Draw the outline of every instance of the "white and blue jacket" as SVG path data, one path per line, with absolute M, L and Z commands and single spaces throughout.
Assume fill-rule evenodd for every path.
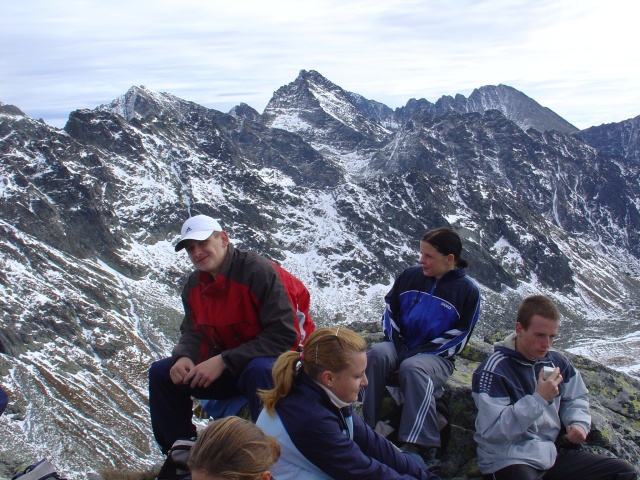
M 541 470 L 547 470 L 554 465 L 557 454 L 555 442 L 563 426 L 578 424 L 588 433 L 590 429 L 591 417 L 589 411 L 588 391 L 581 377 L 564 355 L 552 350 L 544 358 L 530 361 L 515 350 L 514 333 L 501 342 L 495 344 L 495 351 L 475 371 L 472 382 L 472 394 L 478 409 L 474 438 L 477 444 L 478 464 L 482 474 L 489 474 L 513 464 L 525 464 Z M 549 403 L 536 392 L 538 376 L 544 366 L 558 367 L 563 379 L 559 386 L 560 395 Z
M 301 371 L 298 375 L 291 392 L 276 404 L 276 413 L 273 417 L 263 410 L 256 423 L 268 434 L 276 438 L 281 445 L 281 457 L 270 470 L 276 480 L 315 480 L 338 479 L 361 480 L 379 479 L 392 480 L 439 480 L 437 476 L 426 471 L 418 464 L 403 454 L 387 440 L 369 428 L 353 410 L 353 406 L 338 408 L 321 387 Z
M 405 270 L 399 275 L 390 291 L 385 297 L 386 307 L 382 321 L 385 340 L 392 341 L 396 347 L 401 360 L 419 353 L 437 354 L 445 358 L 451 359 L 464 348 L 478 319 L 480 310 L 480 292 L 476 283 L 467 276 L 462 268 L 458 268 L 448 272 L 438 279 L 424 275 L 422 266 L 418 265 Z

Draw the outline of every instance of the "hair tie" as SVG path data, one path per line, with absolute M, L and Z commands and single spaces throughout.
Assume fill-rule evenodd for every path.
M 296 373 L 300 372 L 299 371 L 302 366 L 302 365 L 301 361 L 297 361 L 295 367 Z
M 300 353 L 300 358 L 299 362 L 303 362 L 305 361 L 304 350 Z

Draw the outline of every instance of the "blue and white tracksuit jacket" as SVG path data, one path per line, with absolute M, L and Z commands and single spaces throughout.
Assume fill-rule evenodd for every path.
M 554 465 L 557 454 L 555 443 L 562 426 L 579 425 L 589 432 L 591 421 L 586 387 L 579 373 L 563 355 L 552 350 L 544 358 L 530 361 L 515 350 L 515 334 L 511 334 L 502 342 L 496 343 L 494 353 L 481 364 L 473 375 L 472 394 L 479 411 L 476 421 L 476 431 L 474 438 L 477 444 L 478 464 L 482 474 L 492 473 L 513 464 L 525 464 L 540 470 L 547 470 Z M 560 395 L 549 403 L 536 392 L 539 371 L 545 366 L 559 367 L 563 380 L 559 386 Z
M 459 268 L 448 272 L 438 279 L 424 275 L 422 266 L 418 265 L 407 269 L 400 274 L 389 293 L 385 296 L 386 306 L 382 321 L 385 340 L 393 341 L 401 361 L 418 353 L 436 354 L 446 358 L 451 359 L 464 348 L 478 319 L 480 310 L 480 293 L 476 284 Z
M 270 470 L 273 476 L 279 480 L 302 480 L 341 479 L 358 480 L 383 479 L 387 480 L 402 479 L 438 480 L 438 477 L 425 471 L 419 464 L 400 452 L 388 441 L 369 428 L 353 410 L 352 406 L 338 408 L 321 387 L 301 371 L 298 375 L 291 392 L 276 404 L 276 413 L 273 417 L 263 410 L 256 423 L 268 434 L 276 438 L 281 446 L 281 457 Z

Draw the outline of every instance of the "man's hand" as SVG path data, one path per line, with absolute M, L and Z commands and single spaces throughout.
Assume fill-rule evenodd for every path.
M 219 378 L 226 368 L 226 365 L 222 359 L 221 355 L 217 355 L 192 368 L 186 375 L 183 380 L 185 384 L 189 383 L 192 388 L 199 387 L 206 388 L 214 381 Z
M 175 363 L 170 370 L 170 377 L 173 383 L 177 385 L 183 383 L 186 376 L 195 366 L 193 362 L 190 358 L 186 357 L 180 357 Z
M 567 433 L 565 437 L 568 441 L 575 444 L 579 444 L 585 441 L 587 437 L 587 432 L 579 425 L 576 424 L 567 426 Z
M 552 400 L 559 395 L 559 390 L 558 386 L 563 380 L 560 374 L 560 370 L 556 367 L 547 380 L 544 380 L 544 372 L 542 369 L 539 374 L 536 392 L 541 396 L 548 402 L 554 401 Z

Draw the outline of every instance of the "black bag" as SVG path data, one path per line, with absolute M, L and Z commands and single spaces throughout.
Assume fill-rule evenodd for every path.
M 191 449 L 196 440 L 177 440 L 172 446 L 168 453 L 166 458 L 155 480 L 190 480 L 191 478 L 190 470 L 188 465 Z
M 14 475 L 10 480 L 66 480 L 59 476 L 49 461 L 44 459 L 35 464 L 28 466 L 21 472 Z

